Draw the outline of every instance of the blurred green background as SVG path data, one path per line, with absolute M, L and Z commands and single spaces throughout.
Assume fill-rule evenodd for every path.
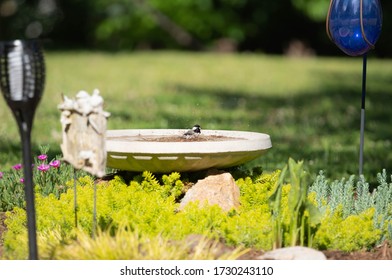
M 340 53 L 327 38 L 325 31 L 325 20 L 330 0 L 161 0 L 4 0 L 0 0 L 0 38 L 4 40 L 12 38 L 33 38 L 38 37 L 48 39 L 47 48 L 62 49 L 75 48 L 109 50 L 113 51 L 141 49 L 152 49 L 221 50 L 252 51 L 280 54 L 285 53 L 312 53 L 322 55 L 340 55 Z M 388 35 L 392 28 L 391 16 L 392 8 L 392 1 L 381 1 L 384 17 L 382 34 L 376 48 L 372 53 L 383 57 L 392 55 L 392 37 Z
M 109 129 L 132 128 L 188 128 L 197 122 L 205 129 L 224 129 L 258 131 L 270 134 L 274 146 L 266 155 L 248 165 L 261 165 L 266 171 L 283 167 L 289 157 L 305 161 L 305 165 L 314 177 L 321 169 L 335 179 L 358 173 L 359 137 L 361 94 L 362 59 L 345 56 L 328 38 L 325 31 L 325 18 L 329 4 L 328 0 L 81 0 L 52 0 L 0 0 L 0 36 L 2 40 L 21 38 L 43 38 L 46 51 L 47 77 L 45 92 L 37 112 L 33 133 L 33 153 L 38 154 L 40 145 L 51 145 L 51 157 L 60 154 L 61 133 L 60 116 L 57 106 L 61 101 L 61 93 L 73 97 L 81 89 L 91 92 L 98 87 L 105 100 L 106 110 L 112 113 L 108 123 Z M 369 53 L 367 87 L 368 91 L 366 120 L 364 173 L 370 182 L 374 182 L 378 171 L 392 167 L 392 115 L 391 111 L 392 93 L 392 37 L 388 35 L 392 25 L 389 16 L 392 12 L 392 1 L 382 1 L 384 15 L 383 30 L 375 49 Z M 19 137 L 15 121 L 5 103 L 0 101 L 0 172 L 21 161 Z

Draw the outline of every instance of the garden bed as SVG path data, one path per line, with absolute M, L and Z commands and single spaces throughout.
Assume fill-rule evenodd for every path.
M 382 245 L 369 251 L 347 252 L 336 250 L 329 250 L 321 251 L 324 253 L 328 260 L 392 260 L 392 249 L 387 242 Z M 245 260 L 252 260 L 256 259 L 262 255 L 264 251 L 258 250 L 251 250 L 238 259 Z M 5 213 L 0 213 L 0 260 L 2 256 L 2 246 L 3 248 L 2 240 L 2 236 L 6 229 L 4 222 L 5 218 Z M 227 247 L 222 244 L 221 249 L 222 252 L 229 250 L 233 250 L 233 248 Z
M 323 252 L 328 259 L 369 260 L 392 259 L 391 239 L 392 233 L 391 213 L 392 187 L 385 170 L 377 175 L 379 184 L 376 190 L 370 191 L 369 186 L 363 177 L 329 181 L 322 171 L 312 183 L 306 179 L 302 164 L 291 159 L 283 169 L 270 173 L 265 173 L 259 168 L 250 169 L 234 168 L 230 172 L 240 192 L 239 207 L 227 213 L 216 205 L 200 207 L 198 203 L 190 203 L 180 210 L 179 206 L 190 187 L 208 174 L 173 173 L 156 175 L 148 171 L 140 173 L 118 172 L 99 180 L 84 173 L 76 172 L 77 184 L 73 182 L 74 174 L 69 165 L 48 158 L 44 150 L 36 160 L 35 179 L 37 224 L 39 229 L 38 242 L 41 259 L 105 259 L 109 257 L 115 259 L 222 259 L 256 259 L 273 248 L 297 246 L 310 247 Z M 1 199 L 3 207 L 0 211 L 0 258 L 13 259 L 27 259 L 27 235 L 22 185 L 19 179 L 22 174 L 20 166 L 16 165 L 1 175 L 5 187 Z M 75 233 L 74 194 L 76 186 L 78 196 L 78 229 Z M 96 203 L 98 225 L 93 222 L 93 195 L 96 191 L 97 196 Z M 99 252 L 86 250 L 88 248 L 100 248 Z M 6 211 L 10 213 L 5 226 Z M 195 256 L 194 252 L 204 253 Z

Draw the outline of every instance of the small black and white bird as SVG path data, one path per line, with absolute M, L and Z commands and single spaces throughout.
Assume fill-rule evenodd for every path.
M 184 137 L 189 138 L 194 137 L 200 135 L 201 131 L 201 129 L 200 125 L 196 124 L 195 124 L 192 129 L 190 129 L 183 134 Z

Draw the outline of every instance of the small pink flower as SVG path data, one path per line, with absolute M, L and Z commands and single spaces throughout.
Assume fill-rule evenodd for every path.
M 49 170 L 50 166 L 51 165 L 44 164 L 42 164 L 38 166 L 37 169 L 43 172 L 45 172 Z
M 51 162 L 50 161 L 49 165 L 54 168 L 56 168 L 60 167 L 61 162 L 59 161 L 61 160 L 55 160 Z
M 24 178 L 20 178 L 20 183 L 24 183 L 25 179 L 24 181 Z
M 3 178 L 3 172 L 0 172 L 0 179 Z
M 46 154 L 42 154 L 37 157 L 37 158 L 42 161 L 46 160 L 47 159 L 47 155 Z
M 22 164 L 17 164 L 11 167 L 15 170 L 19 170 L 22 169 Z

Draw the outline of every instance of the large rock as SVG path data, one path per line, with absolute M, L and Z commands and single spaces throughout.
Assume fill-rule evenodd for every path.
M 198 181 L 186 194 L 182 200 L 180 206 L 180 210 L 184 208 L 189 202 L 199 201 L 201 206 L 202 205 L 207 202 L 210 205 L 217 205 L 221 207 L 224 211 L 228 211 L 234 208 L 239 207 L 240 203 L 239 201 L 240 195 L 239 189 L 230 173 L 221 173 L 223 174 L 211 175 L 203 179 Z
M 258 258 L 258 259 L 267 260 L 325 260 L 327 259 L 325 255 L 321 252 L 311 248 L 298 246 L 293 246 L 295 247 L 290 247 L 282 248 L 274 250 L 267 252 L 259 257 Z

